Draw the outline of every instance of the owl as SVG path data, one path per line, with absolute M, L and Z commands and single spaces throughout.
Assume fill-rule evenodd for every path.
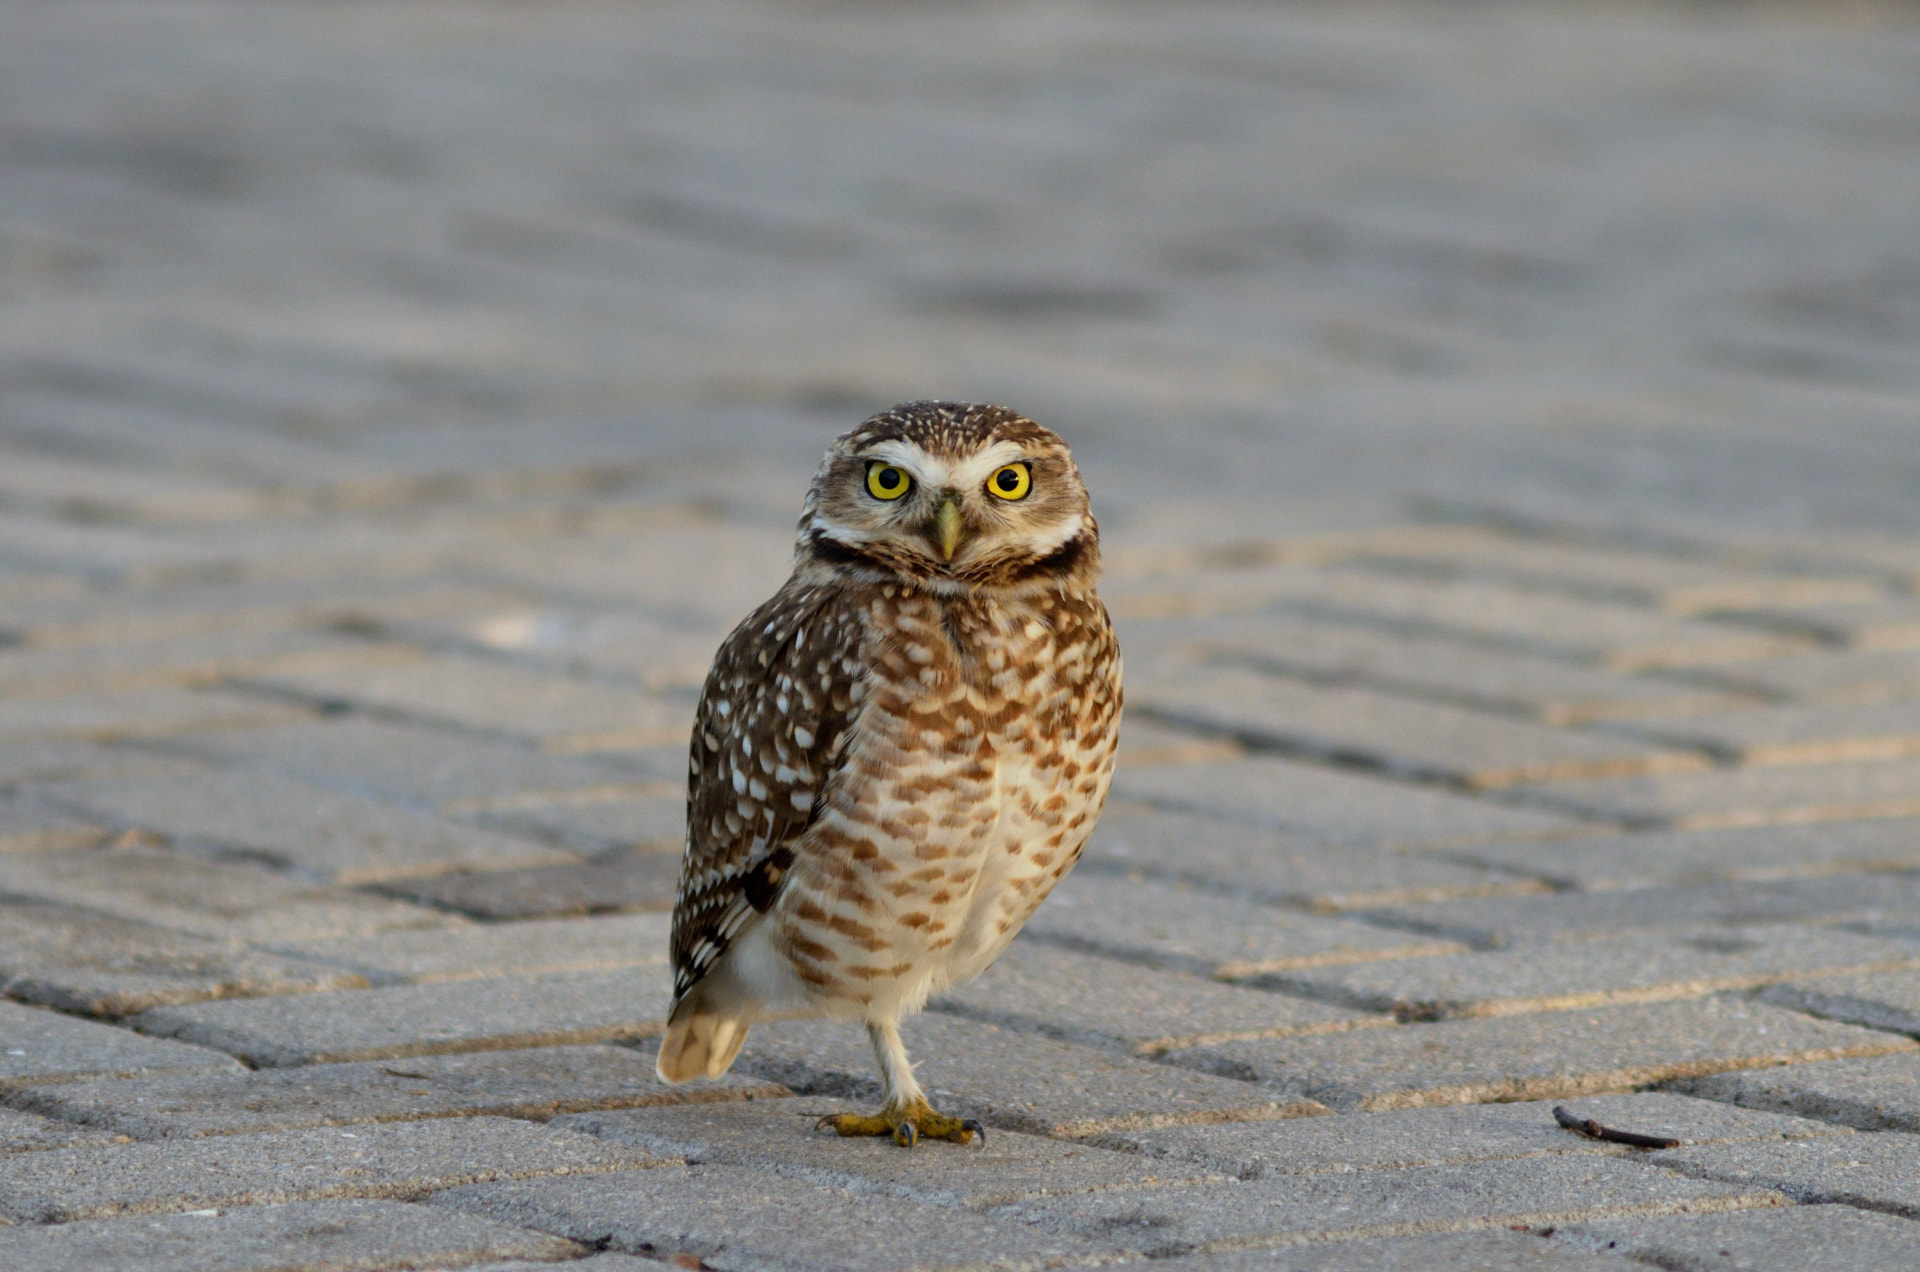
M 816 1016 L 865 1023 L 886 1090 L 882 1111 L 823 1120 L 842 1135 L 888 1135 L 906 1147 L 925 1137 L 967 1143 L 982 1127 L 932 1110 L 917 1082 L 897 1027 L 932 995 L 985 971 L 1078 858 L 1109 792 L 1122 702 L 1120 652 L 1095 586 L 1101 557 L 1087 493 L 1065 443 L 1051 431 L 1004 407 L 916 401 L 876 415 L 832 443 L 804 501 L 791 578 L 726 638 L 705 681 L 691 743 L 687 842 L 670 938 L 676 993 L 656 1071 L 669 1084 L 725 1073 L 755 1022 Z

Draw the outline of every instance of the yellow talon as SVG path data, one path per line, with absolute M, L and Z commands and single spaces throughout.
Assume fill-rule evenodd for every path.
M 923 1101 L 903 1108 L 889 1107 L 874 1115 L 849 1114 L 829 1115 L 820 1119 L 815 1129 L 833 1128 L 842 1137 L 871 1136 L 889 1136 L 902 1147 L 914 1147 L 922 1138 L 945 1140 L 965 1145 L 978 1136 L 984 1145 L 985 1139 L 984 1127 L 975 1119 L 954 1118 L 937 1112 Z

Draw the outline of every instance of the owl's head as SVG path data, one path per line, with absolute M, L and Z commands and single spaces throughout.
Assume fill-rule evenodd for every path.
M 879 414 L 835 440 L 813 482 L 799 526 L 799 564 L 856 569 L 945 589 L 989 588 L 1093 580 L 1098 570 L 1098 537 L 1086 491 L 1066 445 L 1056 434 L 1011 410 L 983 404 L 914 401 Z

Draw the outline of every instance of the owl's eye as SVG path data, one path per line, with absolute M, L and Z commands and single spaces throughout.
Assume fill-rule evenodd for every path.
M 867 488 L 875 498 L 885 501 L 897 500 L 906 494 L 911 486 L 911 480 L 905 472 L 897 466 L 878 462 L 869 464 L 867 475 Z
M 1030 465 L 1023 463 L 1012 463 L 999 468 L 988 479 L 987 488 L 990 493 L 1004 500 L 1012 501 L 1024 498 L 1029 492 L 1031 485 Z

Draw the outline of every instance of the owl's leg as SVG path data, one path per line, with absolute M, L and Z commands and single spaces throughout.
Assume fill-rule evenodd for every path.
M 911 1147 L 922 1138 L 944 1139 L 965 1145 L 977 1135 L 985 1143 L 985 1128 L 975 1119 L 960 1119 L 938 1113 L 930 1107 L 912 1071 L 912 1067 L 894 1020 L 868 1024 L 868 1032 L 885 1081 L 885 1102 L 881 1111 L 874 1115 L 842 1114 L 822 1118 L 817 1127 L 832 1127 L 842 1136 L 890 1136 L 903 1147 Z

